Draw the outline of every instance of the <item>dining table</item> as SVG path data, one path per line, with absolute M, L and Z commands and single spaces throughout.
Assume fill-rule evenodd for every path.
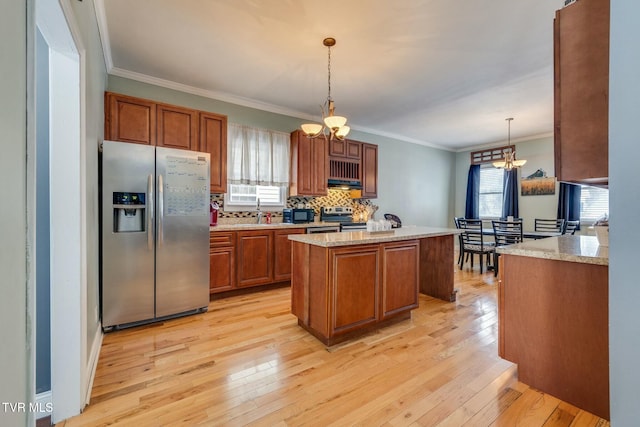
M 557 237 L 562 235 L 562 232 L 539 231 L 529 231 L 523 230 L 523 238 L 530 239 L 540 239 L 552 237 Z M 493 228 L 482 228 L 482 235 L 494 235 L 494 231 Z

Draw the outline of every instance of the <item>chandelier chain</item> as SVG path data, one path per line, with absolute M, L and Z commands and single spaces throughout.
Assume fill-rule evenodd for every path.
M 328 101 L 331 101 L 331 46 L 328 46 Z

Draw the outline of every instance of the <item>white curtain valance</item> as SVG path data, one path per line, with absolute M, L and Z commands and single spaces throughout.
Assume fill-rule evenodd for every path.
M 290 137 L 288 133 L 256 128 L 230 123 L 228 127 L 228 179 L 231 184 L 267 185 L 284 187 L 289 185 L 289 155 Z

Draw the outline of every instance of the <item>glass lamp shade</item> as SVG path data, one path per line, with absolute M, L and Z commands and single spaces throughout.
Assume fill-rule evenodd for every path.
M 324 118 L 324 122 L 327 127 L 335 132 L 346 124 L 347 120 L 345 117 L 339 116 L 328 116 Z
M 319 124 L 315 124 L 311 123 L 313 124 L 302 124 L 301 127 L 304 133 L 308 136 L 314 136 L 319 135 L 323 128 L 323 126 Z
M 349 132 L 350 131 L 350 127 L 348 126 L 342 126 L 334 133 L 337 138 L 340 139 L 344 139 Z
M 502 160 L 504 161 L 495 161 L 491 164 L 496 168 L 505 168 L 506 166 L 506 161 Z
M 516 167 L 520 167 L 524 165 L 527 161 L 528 160 L 515 160 L 514 158 L 513 162 L 513 166 Z

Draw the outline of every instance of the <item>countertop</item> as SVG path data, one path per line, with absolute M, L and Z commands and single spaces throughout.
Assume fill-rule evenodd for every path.
M 271 229 L 304 228 L 330 226 L 338 226 L 341 224 L 337 222 L 327 222 L 317 221 L 319 222 L 305 223 L 284 223 L 280 222 L 268 224 L 264 223 L 258 224 L 254 222 L 250 223 L 235 223 L 219 224 L 215 226 L 210 226 L 210 231 L 235 231 L 250 230 Z
M 521 243 L 497 248 L 497 252 L 501 254 L 523 256 L 546 259 L 608 266 L 609 260 L 608 247 L 599 246 L 596 236 L 565 235 L 564 236 L 528 241 Z
M 324 247 L 334 247 L 367 244 L 391 242 L 440 236 L 458 234 L 462 231 L 458 229 L 416 226 L 405 226 L 386 232 L 377 232 L 357 231 L 337 233 L 306 234 L 288 235 L 289 240 Z

